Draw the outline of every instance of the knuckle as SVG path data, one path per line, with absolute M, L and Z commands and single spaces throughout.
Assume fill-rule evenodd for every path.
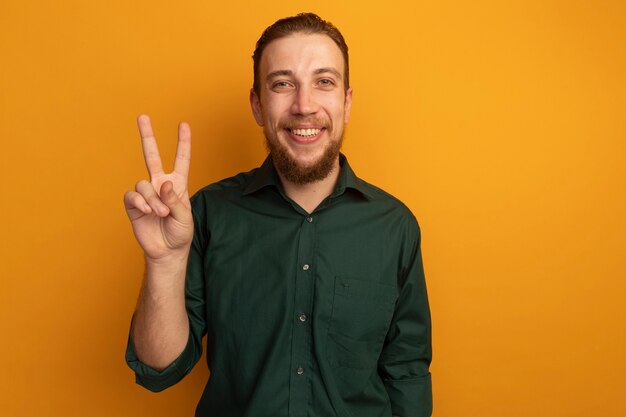
M 151 205 L 155 205 L 162 204 L 162 202 L 158 195 L 155 194 L 148 197 L 147 200 Z
M 141 180 L 136 183 L 135 188 L 136 191 L 143 194 L 150 193 L 151 191 L 152 186 L 151 185 L 148 181 L 144 180 Z
M 135 204 L 139 206 L 145 202 L 145 199 L 140 194 L 136 194 L 132 200 Z

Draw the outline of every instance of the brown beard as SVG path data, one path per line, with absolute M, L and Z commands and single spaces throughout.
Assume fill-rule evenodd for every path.
M 339 155 L 343 140 L 343 135 L 336 141 L 331 141 L 325 150 L 320 160 L 316 162 L 313 166 L 307 167 L 302 166 L 290 156 L 288 150 L 279 142 L 277 138 L 270 139 L 265 131 L 266 145 L 276 169 L 287 181 L 300 185 L 304 185 L 325 179 L 334 168 Z

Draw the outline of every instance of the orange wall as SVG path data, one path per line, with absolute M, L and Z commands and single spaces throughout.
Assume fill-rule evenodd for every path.
M 250 114 L 247 99 L 251 78 L 251 53 L 262 28 L 280 17 L 310 8 L 340 26 L 350 43 L 354 105 L 345 150 L 358 174 L 402 198 L 416 214 L 423 228 L 423 247 L 434 322 L 435 417 L 626 416 L 625 266 L 626 254 L 626 4 L 623 0 L 425 1 L 375 3 L 327 1 L 221 2 L 182 0 L 172 2 L 13 1 L 0 3 L 0 159 L 2 171 L 0 290 L 1 416 L 191 416 L 208 372 L 201 365 L 179 385 L 157 396 L 137 387 L 123 360 L 128 325 L 142 276 L 142 258 L 123 210 L 122 194 L 146 175 L 134 118 L 144 111 L 152 116 L 166 164 L 173 160 L 178 120 L 189 120 L 194 136 L 191 189 L 259 164 L 264 155 L 261 135 Z

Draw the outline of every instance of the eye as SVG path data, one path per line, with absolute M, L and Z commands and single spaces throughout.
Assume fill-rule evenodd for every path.
M 319 80 L 319 84 L 326 87 L 327 86 L 331 86 L 335 85 L 335 82 L 331 79 L 325 78 Z
M 287 81 L 278 81 L 274 83 L 273 82 L 272 87 L 274 89 L 286 89 L 290 87 L 292 85 Z

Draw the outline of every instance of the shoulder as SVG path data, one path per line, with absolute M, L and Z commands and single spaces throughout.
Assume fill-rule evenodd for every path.
M 388 216 L 394 218 L 403 223 L 405 227 L 415 229 L 419 232 L 419 225 L 415 216 L 411 210 L 403 201 L 386 191 L 360 178 L 357 178 L 357 187 L 361 193 L 365 196 L 370 204 L 382 211 Z
M 210 184 L 205 186 L 196 192 L 194 194 L 191 198 L 192 207 L 200 206 L 209 201 L 214 202 L 228 200 L 241 197 L 241 196 L 254 178 L 258 168 L 256 168 L 249 171 L 239 173 L 235 175 Z

